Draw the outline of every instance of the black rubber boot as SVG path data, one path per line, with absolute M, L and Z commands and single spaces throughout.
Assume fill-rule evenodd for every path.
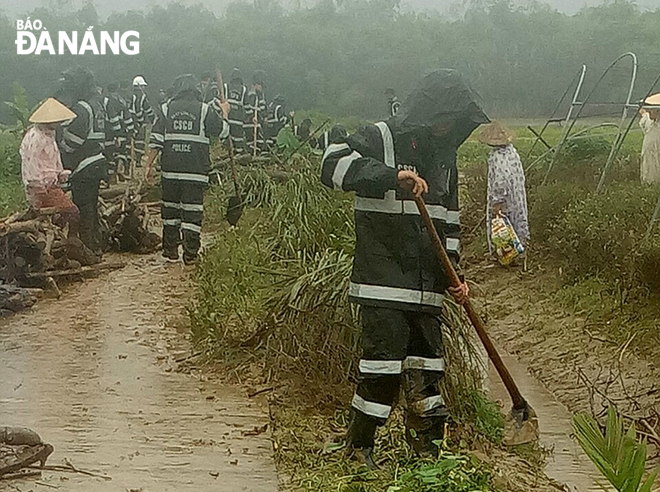
M 406 440 L 411 447 L 420 458 L 438 458 L 440 449 L 437 444 L 445 438 L 445 425 L 450 423 L 450 418 L 448 413 L 445 408 L 435 409 L 434 415 L 424 416 L 419 416 L 411 412 L 407 412 L 405 418 L 406 436 Z
M 346 444 L 349 457 L 357 459 L 357 461 L 371 469 L 378 468 L 373 459 L 373 453 L 375 442 L 375 435 L 378 425 L 378 421 L 359 412 L 351 408 Z
M 175 262 L 179 260 L 179 253 L 177 249 L 163 249 L 162 254 L 163 257 L 170 261 L 174 261 Z
M 379 469 L 373 458 L 373 448 L 369 447 L 370 448 L 348 448 L 349 458 L 355 459 L 358 463 L 367 467 L 368 469 L 372 470 Z
M 197 255 L 189 255 L 185 253 L 184 252 L 183 258 L 184 264 L 187 266 L 193 266 L 197 263 L 198 257 Z

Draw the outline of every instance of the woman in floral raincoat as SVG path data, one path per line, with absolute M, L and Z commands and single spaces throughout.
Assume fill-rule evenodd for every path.
M 528 219 L 528 212 L 524 172 L 521 160 L 517 151 L 513 144 L 514 133 L 498 122 L 494 122 L 483 129 L 479 137 L 479 141 L 492 147 L 488 160 L 488 178 L 487 221 L 489 249 L 493 253 L 491 227 L 492 219 L 501 213 L 507 217 L 523 246 L 527 245 L 530 238 Z

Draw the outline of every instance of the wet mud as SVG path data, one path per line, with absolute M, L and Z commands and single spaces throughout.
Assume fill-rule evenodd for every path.
M 492 337 L 503 351 L 506 363 L 524 395 L 538 414 L 541 434 L 541 443 L 551 451 L 546 471 L 549 476 L 568 485 L 570 490 L 587 491 L 603 490 L 596 482 L 606 483 L 590 461 L 571 437 L 572 427 L 571 413 L 580 412 L 603 414 L 612 400 L 625 415 L 640 416 L 651 409 L 660 410 L 660 394 L 656 387 L 660 377 L 660 369 L 651 361 L 644 360 L 622 347 L 607 342 L 590 331 L 586 320 L 562 309 L 553 297 L 553 287 L 557 280 L 547 273 L 527 274 L 483 264 L 472 271 L 471 276 L 479 285 L 482 293 L 477 300 Z M 492 391 L 503 402 L 506 410 L 510 410 L 511 403 L 496 373 L 491 370 Z M 649 446 L 649 456 L 658 455 L 656 445 L 652 441 Z
M 185 305 L 191 289 L 188 272 L 179 265 L 164 264 L 158 256 L 122 257 L 129 264 L 123 269 L 69 287 L 61 300 L 44 300 L 28 312 L 0 321 L 0 425 L 24 426 L 35 430 L 56 449 L 47 464 L 60 465 L 68 461 L 78 468 L 111 478 L 107 479 L 67 472 L 44 471 L 39 483 L 29 479 L 0 481 L 0 490 L 46 490 L 53 487 L 68 491 L 165 491 L 268 492 L 278 490 L 266 409 L 248 399 L 240 389 L 225 385 L 196 370 L 179 371 L 177 362 L 190 353 L 183 321 Z

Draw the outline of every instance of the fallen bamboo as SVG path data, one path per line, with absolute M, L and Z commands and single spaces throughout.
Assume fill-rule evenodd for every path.
M 0 475 L 0 480 L 13 480 L 25 478 L 36 477 L 41 477 L 41 471 L 33 470 L 35 471 L 19 471 L 19 472 Z
M 108 270 L 112 270 L 124 268 L 127 264 L 120 262 L 116 263 L 98 264 L 99 265 L 85 266 L 74 269 L 40 272 L 32 272 L 23 274 L 27 278 L 49 278 L 80 275 L 79 274 L 97 272 Z
M 0 235 L 4 235 L 8 234 L 25 232 L 38 233 L 38 226 L 43 222 L 38 219 L 34 219 L 26 221 L 6 223 L 0 226 Z

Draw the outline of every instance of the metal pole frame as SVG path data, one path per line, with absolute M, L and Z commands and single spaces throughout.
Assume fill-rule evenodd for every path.
M 611 71 L 615 67 L 624 59 L 629 58 L 632 60 L 631 74 L 631 79 L 626 100 L 623 104 L 622 118 L 618 126 L 619 130 L 612 146 L 601 180 L 604 180 L 604 174 L 616 155 L 621 146 L 621 137 L 624 132 L 623 128 L 628 115 L 628 112 L 637 77 L 638 65 L 637 55 L 631 52 L 627 52 L 618 57 L 615 61 L 610 64 L 600 77 L 585 99 L 580 105 L 579 110 L 566 129 L 565 136 L 562 143 L 562 148 L 571 138 L 571 133 L 584 110 L 590 103 L 594 95 L 603 81 Z M 545 184 L 559 156 L 561 147 L 555 153 L 542 184 Z M 602 187 L 599 182 L 599 189 Z
M 542 138 L 545 132 L 551 123 L 558 121 L 554 118 L 577 80 L 576 90 L 575 89 L 571 103 L 566 116 L 563 121 L 567 124 L 570 120 L 575 107 L 582 104 L 578 101 L 587 71 L 587 66 L 583 65 L 581 69 L 577 72 L 560 99 L 550 117 L 542 128 L 527 154 L 526 159 L 527 161 L 530 157 L 537 144 Z M 528 167 L 528 170 L 536 164 L 541 159 L 549 153 L 546 152 L 538 159 L 534 163 Z M 560 145 L 562 144 L 563 134 L 560 140 Z M 554 151 L 554 148 L 549 151 Z
M 631 101 L 637 74 L 638 65 L 637 56 L 633 53 L 629 53 L 621 56 L 631 56 L 633 60 L 633 67 L 631 83 L 625 105 L 623 109 L 619 130 L 613 143 L 611 151 L 600 178 L 596 191 L 598 195 L 603 189 L 607 172 L 618 154 L 623 144 L 624 139 L 628 134 L 636 118 L 637 113 L 631 118 L 629 124 L 624 128 L 628 116 L 629 108 L 637 106 L 642 107 L 638 105 L 631 105 Z

